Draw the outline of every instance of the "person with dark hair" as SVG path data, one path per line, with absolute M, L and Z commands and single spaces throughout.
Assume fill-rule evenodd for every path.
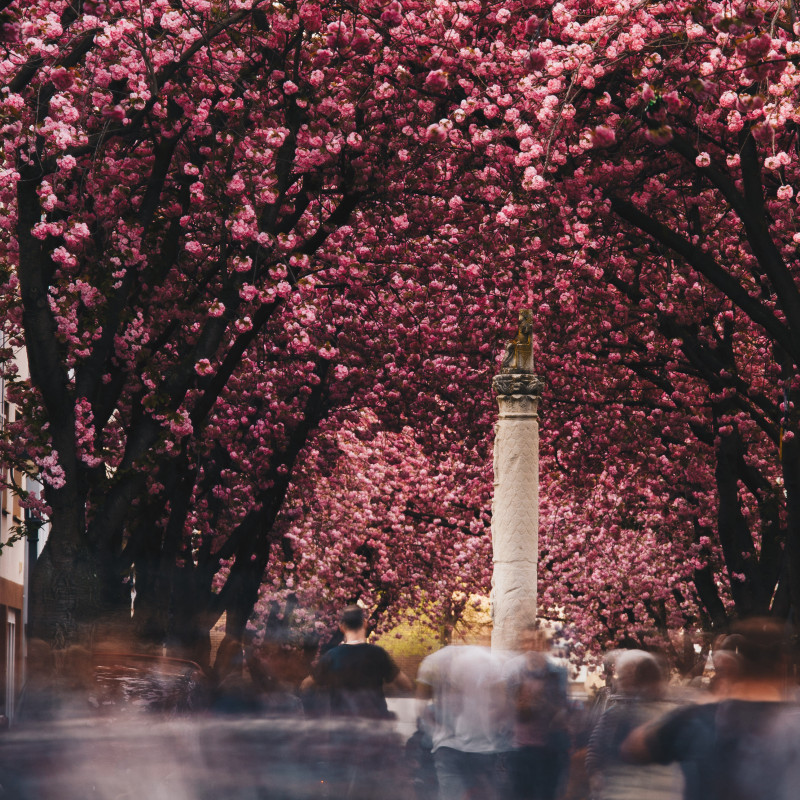
M 331 714 L 372 718 L 391 718 L 385 698 L 384 687 L 391 685 L 408 694 L 414 689 L 411 681 L 397 666 L 391 657 L 383 648 L 367 642 L 367 622 L 363 609 L 356 605 L 346 607 L 341 613 L 339 627 L 343 635 L 342 643 L 328 650 L 320 657 L 312 673 L 313 684 L 327 693 Z
M 622 744 L 621 753 L 632 762 L 665 764 L 678 761 L 683 771 L 685 780 L 684 798 L 691 800 L 795 800 L 800 784 L 800 705 L 787 700 L 787 649 L 784 627 L 775 620 L 759 618 L 740 622 L 723 644 L 725 650 L 735 656 L 737 669 L 730 671 L 724 697 L 718 701 L 675 710 L 656 723 L 636 728 Z
M 350 800 L 378 797 L 385 788 L 385 781 L 398 779 L 397 765 L 402 763 L 401 748 L 393 723 L 394 715 L 388 710 L 384 690 L 389 684 L 409 694 L 414 686 L 383 648 L 367 642 L 367 620 L 362 607 L 351 605 L 342 610 L 339 619 L 342 641 L 326 650 L 319 658 L 310 676 L 303 683 L 304 692 L 315 694 L 314 713 L 328 713 L 335 718 L 328 729 L 328 758 L 321 765 L 321 783 L 325 785 L 328 796 Z

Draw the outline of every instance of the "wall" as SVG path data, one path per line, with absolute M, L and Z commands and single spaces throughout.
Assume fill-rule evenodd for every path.
M 0 714 L 8 719 L 13 719 L 17 697 L 21 688 L 23 677 L 24 590 L 26 578 L 26 557 L 27 543 L 23 540 L 8 546 L 7 541 L 16 527 L 23 524 L 23 512 L 17 499 L 8 488 L 0 488 L 0 542 L 3 546 L 0 552 Z M 0 377 L 0 426 L 4 426 L 13 419 L 15 409 L 7 400 L 5 381 Z M 16 472 L 11 476 L 18 485 L 24 480 L 23 476 Z M 9 478 L 7 470 L 4 477 Z

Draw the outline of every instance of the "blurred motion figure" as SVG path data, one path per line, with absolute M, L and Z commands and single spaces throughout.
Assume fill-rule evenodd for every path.
M 424 658 L 417 673 L 418 697 L 424 702 L 432 700 L 432 708 L 424 707 L 419 715 L 428 720 L 440 800 L 498 800 L 505 797 L 504 775 L 501 756 L 508 750 L 508 706 L 501 660 L 486 647 L 474 645 L 449 645 Z
M 504 668 L 506 686 L 512 712 L 512 751 L 508 754 L 509 773 L 514 797 L 518 800 L 554 800 L 565 781 L 568 770 L 570 742 L 568 723 L 567 674 L 565 668 L 553 661 L 548 654 L 550 643 L 549 634 L 535 626 L 528 626 L 520 635 L 520 655 L 511 659 Z
M 797 800 L 800 784 L 800 705 L 786 700 L 787 645 L 782 625 L 773 619 L 754 618 L 739 623 L 725 642 L 724 649 L 735 656 L 735 666 L 728 664 L 726 696 L 718 701 L 675 710 L 658 722 L 635 729 L 622 745 L 623 756 L 640 763 L 679 763 L 685 775 L 685 800 Z
M 655 765 L 642 766 L 630 764 L 620 756 L 620 746 L 634 728 L 661 717 L 675 706 L 665 700 L 666 684 L 665 672 L 658 658 L 652 654 L 641 650 L 616 651 L 614 689 L 603 712 L 591 732 L 586 754 L 586 767 L 590 782 L 592 800 L 640 800 L 645 797 L 649 800 L 674 800 L 681 797 L 683 781 L 676 765 Z

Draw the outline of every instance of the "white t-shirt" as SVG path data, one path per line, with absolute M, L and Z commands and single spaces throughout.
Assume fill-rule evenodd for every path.
M 463 752 L 480 753 L 494 753 L 509 749 L 510 710 L 503 680 L 503 660 L 487 648 L 466 645 L 445 647 L 424 659 L 417 674 L 417 681 L 431 687 L 433 698 L 433 721 L 430 733 L 434 751 L 440 747 L 449 747 Z

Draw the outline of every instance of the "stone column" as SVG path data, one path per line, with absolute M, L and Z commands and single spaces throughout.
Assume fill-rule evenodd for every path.
M 543 383 L 533 372 L 531 335 L 532 327 L 532 311 L 522 310 L 518 337 L 507 345 L 501 371 L 492 381 L 499 405 L 499 417 L 495 427 L 494 458 L 494 490 L 492 514 L 493 569 L 491 602 L 493 623 L 492 648 L 498 650 L 516 650 L 520 631 L 536 620 L 537 606 L 538 520 L 538 480 L 539 458 L 538 409 Z

